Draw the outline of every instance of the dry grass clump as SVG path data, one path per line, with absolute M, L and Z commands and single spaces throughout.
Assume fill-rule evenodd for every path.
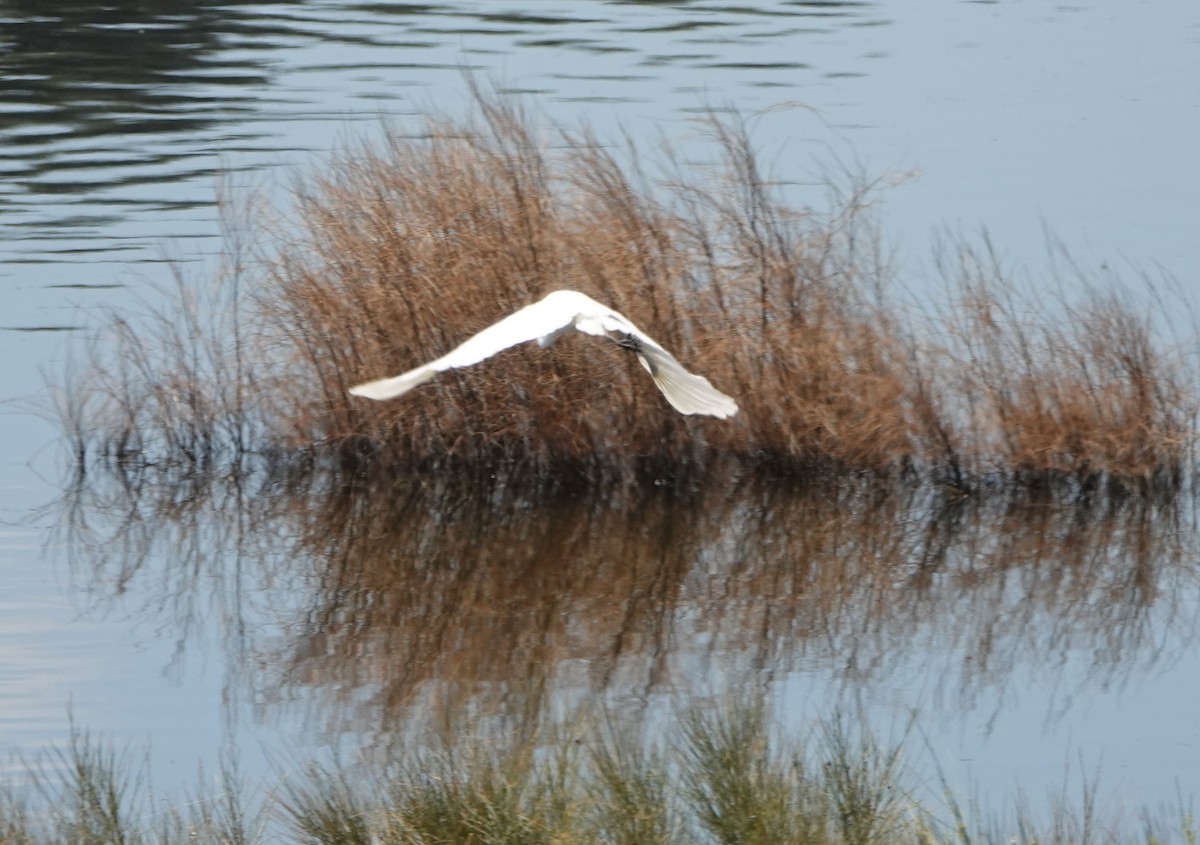
M 1178 490 L 1193 467 L 1196 413 L 1195 375 L 1158 342 L 1151 311 L 1136 306 L 1127 291 L 1095 289 L 1075 268 L 1066 267 L 1080 293 L 1068 300 L 1062 284 L 1043 291 L 1023 291 L 1002 271 L 994 251 L 987 242 L 981 250 L 959 243 L 954 250 L 955 266 L 947 270 L 958 297 L 941 317 L 948 330 L 939 391 L 960 403 L 956 416 L 941 410 L 941 417 L 959 419 L 956 445 L 946 448 L 967 454 L 977 477 L 991 473 L 1033 487 L 1073 480 L 1087 488 L 1102 484 L 1127 489 Z
M 828 213 L 793 207 L 760 171 L 744 122 L 712 119 L 707 125 L 720 161 L 692 168 L 669 158 L 665 175 L 647 175 L 631 143 L 620 154 L 587 131 L 541 130 L 519 105 L 478 94 L 471 120 L 429 119 L 419 137 L 390 133 L 382 144 L 346 151 L 298 195 L 299 231 L 276 241 L 271 256 L 254 264 L 253 297 L 233 300 L 233 327 L 206 333 L 183 295 L 181 320 L 155 314 L 149 324 L 187 325 L 186 333 L 167 332 L 161 366 L 134 335 L 123 338 L 114 365 L 88 388 L 113 397 L 118 419 L 98 436 L 83 430 L 80 397 L 67 400 L 81 455 L 94 436 L 106 455 L 196 465 L 195 451 L 260 452 L 290 469 L 322 454 L 356 467 L 427 469 L 455 465 L 479 474 L 585 481 L 701 471 L 720 456 L 785 474 L 854 471 L 897 477 L 915 472 L 971 488 L 987 480 L 1032 487 L 1063 479 L 1074 489 L 1103 480 L 1122 488 L 1178 488 L 1191 467 L 1196 405 L 1192 378 L 1157 345 L 1148 320 L 1120 294 L 1097 293 L 1070 309 L 1071 321 L 1042 326 L 1043 314 L 1018 309 L 1013 283 L 964 246 L 955 246 L 954 287 L 935 324 L 907 321 L 887 291 L 890 275 L 869 216 L 870 185 L 835 193 Z M 375 404 L 346 394 L 352 384 L 409 369 L 449 350 L 486 325 L 557 288 L 578 289 L 621 311 L 742 406 L 733 421 L 680 417 L 668 407 L 631 355 L 593 339 L 570 336 L 547 352 L 530 345 L 504 352 L 483 366 L 450 372 L 397 401 Z M 179 404 L 194 409 L 179 438 Z
M 537 471 L 580 470 L 591 476 L 644 464 L 678 467 L 723 451 L 788 469 L 827 464 L 874 470 L 890 468 L 912 452 L 902 355 L 886 321 L 865 296 L 876 282 L 876 255 L 860 251 L 859 195 L 828 218 L 782 206 L 758 172 L 744 126 L 712 124 L 726 163 L 716 172 L 678 173 L 672 185 L 656 188 L 638 168 L 624 165 L 592 135 L 559 131 L 551 145 L 516 106 L 482 100 L 476 123 L 431 120 L 419 139 L 390 136 L 384 146 L 342 155 L 300 203 L 304 232 L 272 265 L 262 302 L 267 316 L 299 353 L 300 381 L 318 386 L 301 416 L 303 440 L 370 441 L 377 460 L 400 464 L 518 462 Z M 580 337 L 561 341 L 550 354 L 533 348 L 514 349 L 481 367 L 447 374 L 398 402 L 374 405 L 346 396 L 353 382 L 409 369 L 447 350 L 505 314 L 560 287 L 579 289 L 625 313 L 695 370 L 738 398 L 743 413 L 732 426 L 679 417 L 668 408 L 631 355 Z
M 540 470 L 583 469 L 591 474 L 641 461 L 672 466 L 697 460 L 714 448 L 773 461 L 833 461 L 872 468 L 886 466 L 907 447 L 900 378 L 886 359 L 888 344 L 855 301 L 836 229 L 775 205 L 759 180 L 752 187 L 725 178 L 716 189 L 682 185 L 663 196 L 588 135 L 565 135 L 553 155 L 518 109 L 484 102 L 478 126 L 432 121 L 421 139 L 390 137 L 385 147 L 343 156 L 315 189 L 302 195 L 303 249 L 286 249 L 272 267 L 263 309 L 299 353 L 303 380 L 319 386 L 303 415 L 302 440 L 371 440 L 379 460 L 420 465 L 444 460 L 491 463 L 507 459 Z M 346 396 L 351 383 L 411 368 L 447 350 L 489 323 L 559 287 L 579 289 L 624 312 L 695 369 L 738 397 L 747 423 L 727 428 L 679 418 L 666 406 L 633 358 L 616 348 L 579 338 L 561 341 L 550 355 L 535 348 L 514 349 L 482 367 L 449 374 L 400 401 L 376 406 Z M 757 180 L 745 135 L 723 131 L 719 137 L 731 162 L 746 180 Z

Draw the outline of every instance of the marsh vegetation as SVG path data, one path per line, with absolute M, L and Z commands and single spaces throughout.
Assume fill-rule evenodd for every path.
M 824 186 L 783 186 L 761 169 L 746 119 L 710 116 L 702 125 L 716 156 L 702 164 L 665 152 L 653 166 L 629 139 L 614 144 L 586 129 L 550 126 L 515 102 L 477 91 L 475 114 L 463 119 L 431 117 L 420 130 L 345 149 L 299 185 L 286 224 L 268 209 L 230 202 L 227 262 L 219 280 L 176 280 L 175 291 L 147 315 L 115 317 L 90 354 L 92 369 L 68 377 L 59 410 L 81 465 L 144 464 L 175 472 L 253 464 L 292 474 L 320 466 L 367 472 L 455 471 L 468 477 L 585 487 L 739 470 L 797 479 L 867 474 L 881 482 L 934 481 L 965 491 L 1178 494 L 1193 476 L 1197 378 L 1191 352 L 1164 335 L 1162 317 L 1181 310 L 1143 274 L 1127 285 L 1108 271 L 1091 274 L 1063 259 L 1033 279 L 1006 268 L 987 242 L 952 238 L 939 247 L 940 281 L 925 280 L 917 306 L 898 281 L 870 212 L 879 186 L 861 178 L 830 177 Z M 393 403 L 368 403 L 346 393 L 357 382 L 410 369 L 445 352 L 479 329 L 556 288 L 575 288 L 621 311 L 742 405 L 731 421 L 676 419 L 632 359 L 577 337 L 543 350 L 517 347 L 481 366 L 448 374 Z

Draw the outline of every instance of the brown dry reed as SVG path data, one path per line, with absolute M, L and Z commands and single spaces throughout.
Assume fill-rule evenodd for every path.
M 798 205 L 760 169 L 746 119 L 712 115 L 702 125 L 717 154 L 708 164 L 689 164 L 666 152 L 651 174 L 631 140 L 609 146 L 593 132 L 550 125 L 517 102 L 475 90 L 475 112 L 465 119 L 427 118 L 421 131 L 347 149 L 297 189 L 296 221 L 266 225 L 246 243 L 246 219 L 235 230 L 224 280 L 214 287 L 180 282 L 171 306 L 135 324 L 115 318 L 116 347 L 92 356 L 101 363 L 67 392 L 60 411 L 80 455 L 190 469 L 253 457 L 290 470 L 330 461 L 344 469 L 418 472 L 454 468 L 471 478 L 516 478 L 561 484 L 679 477 L 729 465 L 803 478 L 851 473 L 944 481 L 962 489 L 1178 492 L 1193 472 L 1196 372 L 1155 333 L 1155 313 L 1118 284 L 1102 288 L 1051 272 L 1054 297 L 1027 300 L 990 251 L 957 239 L 940 250 L 945 290 L 921 311 L 903 307 L 870 210 L 876 187 L 859 179 L 825 193 L 826 211 Z M 568 337 L 546 352 L 531 344 L 505 352 L 481 366 L 447 373 L 398 400 L 379 404 L 347 395 L 352 384 L 403 371 L 438 356 L 490 323 L 558 288 L 575 288 L 621 311 L 740 404 L 741 413 L 730 421 L 679 416 L 665 402 L 631 355 L 590 338 Z

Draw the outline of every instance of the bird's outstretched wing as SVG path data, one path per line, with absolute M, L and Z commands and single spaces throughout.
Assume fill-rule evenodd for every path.
M 700 414 L 726 419 L 736 414 L 739 408 L 735 400 L 714 388 L 707 378 L 688 371 L 676 358 L 643 333 L 632 347 L 643 367 L 647 370 L 666 399 L 676 410 L 685 415 Z
M 479 332 L 442 357 L 400 375 L 356 385 L 349 390 L 350 394 L 377 400 L 389 399 L 403 394 L 432 378 L 437 372 L 472 365 L 515 345 L 553 335 L 570 326 L 575 316 L 573 311 L 561 307 L 557 302 L 544 299 L 518 310 Z
M 536 339 L 546 344 L 560 333 L 574 327 L 585 333 L 608 338 L 633 351 L 670 404 L 682 414 L 702 414 L 723 418 L 735 415 L 739 407 L 733 399 L 717 390 L 706 378 L 690 372 L 673 356 L 621 314 L 576 291 L 561 290 L 553 292 L 540 301 L 521 309 L 478 333 L 442 357 L 400 375 L 354 386 L 349 390 L 352 395 L 381 400 L 398 396 L 431 379 L 437 372 L 473 365 L 507 348 Z

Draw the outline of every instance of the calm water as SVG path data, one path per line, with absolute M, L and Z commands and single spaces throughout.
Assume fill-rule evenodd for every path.
M 858 701 L 886 728 L 917 708 L 932 748 L 958 781 L 976 780 L 989 795 L 1056 786 L 1078 750 L 1120 800 L 1156 802 L 1200 781 L 1200 659 L 1196 568 L 1188 527 L 1140 513 L 1074 520 L 1065 514 L 948 511 L 933 501 L 893 503 L 888 510 L 713 499 L 679 513 L 658 502 L 578 508 L 517 507 L 521 520 L 453 509 L 436 531 L 409 513 L 390 515 L 408 534 L 368 532 L 337 501 L 293 499 L 272 490 L 213 489 L 173 504 L 103 488 L 64 499 L 55 427 L 29 411 L 48 375 L 88 356 L 82 341 L 98 307 L 128 308 L 168 278 L 167 257 L 203 276 L 221 251 L 215 201 L 220 172 L 235 192 L 251 185 L 283 201 L 295 174 L 315 171 L 337 142 L 378 133 L 381 119 L 465 106 L 464 68 L 531 97 L 550 117 L 690 144 L 702 108 L 735 104 L 747 113 L 790 102 L 755 119 L 764 156 L 800 195 L 838 163 L 903 184 L 882 194 L 881 223 L 907 281 L 920 291 L 936 231 L 986 228 L 1008 261 L 1038 267 L 1047 226 L 1085 263 L 1160 267 L 1191 295 L 1199 291 L 1200 9 L 1187 0 L 1137 4 L 858 3 L 590 3 L 397 5 L 330 3 L 133 4 L 3 3 L 0 22 L 0 399 L 12 399 L 0 421 L 0 753 L 33 751 L 66 735 L 69 715 L 104 737 L 150 743 L 156 772 L 168 783 L 191 781 L 197 762 L 236 747 L 253 770 L 279 749 L 382 748 L 422 719 L 422 703 L 448 694 L 485 714 L 512 710 L 517 677 L 548 674 L 539 707 L 598 695 L 651 721 L 675 700 L 757 684 L 798 724 L 839 702 Z M 808 514 L 800 534 L 757 518 L 773 508 Z

